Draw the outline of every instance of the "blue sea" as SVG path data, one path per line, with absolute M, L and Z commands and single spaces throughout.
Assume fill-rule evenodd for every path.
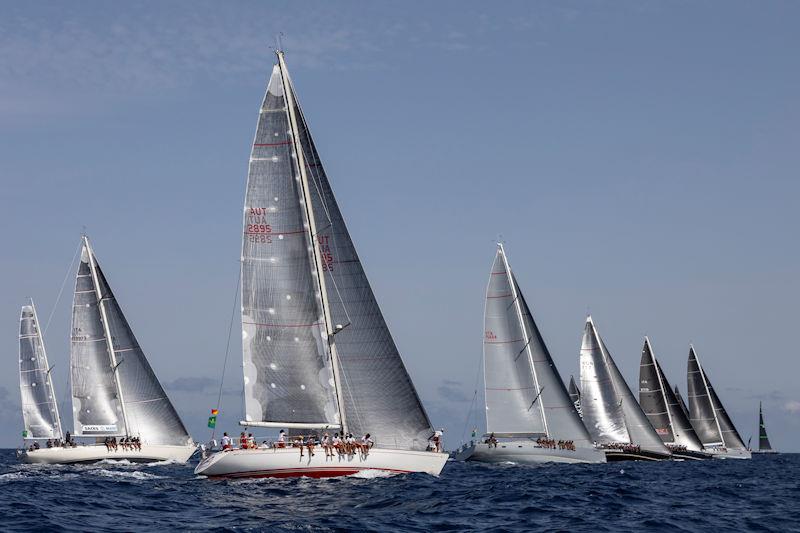
M 13 450 L 0 450 L 0 530 L 13 531 L 54 529 L 72 531 L 173 531 L 177 530 L 288 531 L 567 531 L 800 531 L 800 454 L 759 457 L 751 461 L 721 461 L 525 466 L 448 462 L 440 478 L 423 475 L 321 479 L 210 481 L 193 475 L 193 467 L 172 464 L 138 465 L 111 462 L 76 466 L 18 465 Z

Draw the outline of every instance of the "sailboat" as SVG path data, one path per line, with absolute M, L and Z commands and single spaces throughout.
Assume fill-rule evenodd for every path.
M 759 401 L 759 443 L 758 450 L 752 450 L 751 453 L 756 454 L 768 455 L 769 454 L 778 454 L 778 451 L 772 448 L 767 434 L 763 416 L 762 405 Z
M 571 400 L 579 416 L 582 418 L 581 399 L 581 394 L 579 389 L 575 381 L 574 376 L 570 375 L 570 381 L 568 387 L 568 392 Z
M 286 429 L 293 438 L 299 435 L 319 437 L 327 433 L 354 434 L 358 439 L 369 433 L 375 444 L 367 453 L 336 453 L 332 458 L 318 448 L 314 455 L 283 447 L 225 450 L 205 457 L 194 472 L 210 477 L 333 477 L 365 471 L 440 473 L 448 457 L 444 452 L 428 450 L 434 431 L 390 333 L 361 264 L 321 162 L 287 70 L 283 52 L 279 50 L 261 107 L 252 149 L 245 197 L 241 265 L 241 297 L 245 418 L 240 423 L 243 427 Z
M 21 400 L 24 427 L 23 436 L 26 443 L 31 442 L 61 440 L 63 436 L 56 398 L 52 382 L 51 373 L 52 369 L 49 365 L 34 303 L 31 299 L 29 303 L 22 307 L 20 319 L 19 342 L 19 369 Z
M 72 312 L 72 325 L 70 359 L 74 435 L 51 447 L 25 450 L 21 455 L 23 461 L 33 463 L 82 463 L 108 459 L 147 462 L 168 460 L 185 463 L 195 451 L 196 447 L 150 366 L 101 269 L 87 237 L 83 236 L 80 262 L 77 273 Z M 47 364 L 40 330 L 32 306 L 30 312 L 23 308 L 20 341 L 20 371 L 25 406 L 25 384 L 31 375 L 40 375 Z M 43 354 L 35 372 L 28 372 L 21 361 L 31 352 Z M 141 446 L 107 446 L 104 441 L 111 439 L 137 438 Z M 92 444 L 78 445 L 72 437 L 91 439 Z M 54 397 L 53 388 L 48 375 L 48 395 Z M 60 422 L 56 420 L 59 434 L 52 437 L 60 441 Z M 53 407 L 51 418 L 57 420 L 57 410 Z M 26 415 L 26 428 L 30 420 Z
M 683 413 L 687 420 L 690 418 L 688 408 L 681 394 L 677 385 L 675 385 L 674 390 L 674 394 L 675 396 L 681 411 Z
M 673 454 L 673 459 L 680 460 L 693 460 L 710 459 L 710 455 L 704 452 L 702 444 L 687 417 L 681 409 L 679 402 L 672 389 L 657 360 L 649 338 L 645 336 L 640 365 L 639 403 L 642 409 L 647 416 L 656 432 Z
M 503 244 L 498 244 L 486 292 L 484 323 L 484 376 L 487 437 L 481 442 L 473 443 L 462 450 L 456 458 L 490 463 L 509 462 L 526 464 L 548 462 L 575 463 L 601 463 L 607 461 L 603 451 L 595 447 L 557 370 L 509 265 Z
M 605 452 L 608 461 L 634 460 L 667 460 L 671 458 L 671 452 L 663 442 L 640 407 L 599 334 L 590 315 L 586 321 L 580 354 L 580 377 L 581 381 L 583 421 L 592 438 Z
M 751 455 L 722 404 L 701 365 L 693 347 L 690 345 L 688 361 L 687 376 L 688 403 L 691 423 L 704 447 L 705 451 L 712 454 L 714 458 L 726 459 L 730 458 L 741 459 L 750 459 Z

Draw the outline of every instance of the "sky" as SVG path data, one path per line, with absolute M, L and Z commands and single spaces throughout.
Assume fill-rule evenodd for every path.
M 217 402 L 237 281 L 242 209 L 250 144 L 279 32 L 296 88 L 352 237 L 398 347 L 430 417 L 452 449 L 483 414 L 482 393 L 469 416 L 480 373 L 485 289 L 497 239 L 504 242 L 513 269 L 564 380 L 578 373 L 578 352 L 587 311 L 634 391 L 643 339 L 647 334 L 669 379 L 683 389 L 690 341 L 744 439 L 757 434 L 758 401 L 762 401 L 773 446 L 785 451 L 800 451 L 800 358 L 795 340 L 799 286 L 800 63 L 797 2 L 700 1 L 464 2 L 16 2 L 0 0 L 0 225 L 4 249 L 0 271 L 0 447 L 21 444 L 17 357 L 19 308 L 31 296 L 47 329 L 45 339 L 66 427 L 71 427 L 67 377 L 73 273 L 69 268 L 84 229 L 141 345 L 194 438 L 207 441 L 206 417 Z M 235 321 L 220 406 L 220 429 L 237 431 L 242 407 L 241 343 Z

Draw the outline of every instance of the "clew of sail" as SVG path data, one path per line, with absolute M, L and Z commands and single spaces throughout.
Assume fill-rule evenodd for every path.
M 61 423 L 41 331 L 33 301 L 28 305 L 23 306 L 21 311 L 19 337 L 19 361 L 21 404 L 26 438 L 39 439 L 62 439 Z

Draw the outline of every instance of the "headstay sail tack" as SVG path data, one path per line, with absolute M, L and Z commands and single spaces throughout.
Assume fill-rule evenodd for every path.
M 57 402 L 52 382 L 51 373 L 34 304 L 31 299 L 30 304 L 22 307 L 20 319 L 19 342 L 19 362 L 21 401 L 25 438 L 34 439 L 59 439 L 63 437 Z

